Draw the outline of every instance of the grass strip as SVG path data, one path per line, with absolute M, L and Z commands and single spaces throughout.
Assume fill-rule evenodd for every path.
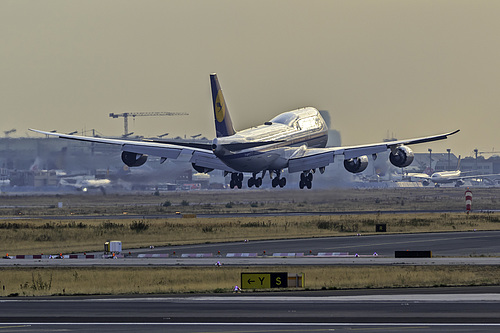
M 121 240 L 125 249 L 148 247 L 152 245 L 159 246 L 240 241 L 251 240 L 279 239 L 313 237 L 344 236 L 375 233 L 375 224 L 386 224 L 388 233 L 403 233 L 482 230 L 500 230 L 500 213 L 477 213 L 469 215 L 457 213 L 420 213 L 418 214 L 378 214 L 307 216 L 259 216 L 224 218 L 184 218 L 140 220 L 127 219 L 107 220 L 80 220 L 76 218 L 70 221 L 24 220 L 7 219 L 0 221 L 0 255 L 73 253 L 80 252 L 102 251 L 104 242 L 108 240 Z
M 313 212 L 324 211 L 331 212 L 352 211 L 445 210 L 465 211 L 465 188 L 444 187 L 438 188 L 417 188 L 355 189 L 335 188 L 328 190 L 299 191 L 298 189 L 258 189 L 231 191 L 227 190 L 215 191 L 180 191 L 165 192 L 158 196 L 145 193 L 113 194 L 107 195 L 84 193 L 77 194 L 35 195 L 0 194 L 0 216 L 15 216 L 19 217 L 47 215 L 67 216 L 88 215 L 115 215 L 128 214 L 141 215 L 172 214 L 178 211 L 184 214 L 266 213 L 293 212 Z M 473 188 L 473 210 L 486 210 L 497 209 L 499 205 L 500 188 Z
M 368 266 L 294 266 L 292 267 L 255 267 L 249 268 L 227 267 L 203 267 L 115 268 L 0 268 L 0 296 L 100 295 L 192 293 L 229 293 L 235 285 L 240 285 L 240 273 L 245 272 L 274 272 L 305 273 L 307 290 L 319 290 L 377 288 L 438 287 L 453 286 L 473 286 L 496 285 L 500 284 L 500 266 L 396 266 L 392 267 Z

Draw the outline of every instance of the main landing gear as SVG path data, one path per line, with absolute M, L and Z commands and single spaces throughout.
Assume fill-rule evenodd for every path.
M 282 188 L 286 185 L 286 178 L 279 178 L 279 176 L 276 176 L 276 177 L 272 179 L 272 186 L 273 188 L 278 186 Z
M 300 177 L 299 188 L 302 189 L 305 187 L 306 187 L 309 189 L 313 188 L 312 187 L 313 173 L 309 171 L 305 171 L 301 173 Z
M 248 179 L 248 187 L 250 188 L 254 186 L 258 188 L 261 186 L 262 186 L 262 177 L 256 177 L 256 173 L 254 173 L 251 178 Z
M 299 185 L 300 189 L 305 189 L 303 188 L 312 189 L 313 174 L 315 170 L 309 170 L 303 171 L 300 175 L 300 180 Z M 278 186 L 282 188 L 286 186 L 286 177 L 281 177 L 281 173 L 278 169 L 270 172 L 270 176 L 272 180 L 272 187 L 274 188 L 278 187 Z M 242 173 L 231 173 L 231 177 L 230 186 L 231 189 L 237 188 L 241 189 L 244 177 Z M 263 178 L 265 174 L 265 171 L 263 171 L 261 176 L 257 177 L 257 173 L 253 173 L 247 182 L 249 188 L 254 186 L 258 188 L 262 186 Z M 324 172 L 324 168 L 320 168 L 320 172 Z
M 242 188 L 243 174 L 244 173 L 232 173 L 231 175 L 230 188 L 232 189 L 236 187 L 237 187 L 240 189 Z
M 281 178 L 281 170 L 276 170 L 274 171 L 269 171 L 269 175 L 271 178 L 272 179 L 271 184 L 274 187 L 285 187 L 286 183 L 286 179 L 285 177 Z M 273 175 L 276 175 L 274 178 Z
M 243 173 L 231 173 L 231 180 L 229 185 L 231 189 L 237 188 L 242 189 L 243 177 L 244 179 Z M 275 170 L 274 174 L 277 175 L 273 177 L 273 172 L 269 172 L 272 180 L 272 188 L 279 187 L 283 188 L 286 184 L 286 177 L 280 177 L 280 172 Z M 254 186 L 257 188 L 261 187 L 263 182 L 263 178 L 265 174 L 265 170 L 261 176 L 257 177 L 257 173 L 253 173 L 251 178 L 250 176 L 247 183 L 249 188 Z
M 311 190 L 312 186 L 313 176 L 314 170 L 308 170 L 301 172 L 300 177 L 299 188 L 302 189 L 306 188 Z M 281 171 L 275 171 L 269 173 L 272 180 L 271 186 L 274 188 L 278 187 L 282 188 L 286 186 L 286 178 L 281 176 Z M 244 177 L 243 173 L 231 173 L 230 189 L 236 188 L 241 189 L 242 187 Z M 262 172 L 262 176 L 257 177 L 257 173 L 253 173 L 247 182 L 249 188 L 254 186 L 258 188 L 262 186 L 263 178 L 266 172 Z

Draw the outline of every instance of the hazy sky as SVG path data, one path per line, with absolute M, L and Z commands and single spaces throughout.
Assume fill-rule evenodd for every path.
M 378 142 L 390 135 L 402 139 L 446 132 L 460 128 L 461 132 L 442 143 L 412 146 L 417 151 L 426 152 L 430 146 L 436 152 L 451 148 L 455 154 L 470 155 L 475 147 L 482 151 L 500 150 L 500 1 L 399 1 L 232 0 L 126 1 L 69 1 L 65 0 L 45 1 L 3 0 L 0 4 L 0 93 L 1 131 L 17 128 L 16 136 L 26 136 L 28 127 L 65 132 L 95 129 L 105 135 L 122 135 L 124 118 L 113 119 L 108 116 L 109 112 L 170 111 L 189 112 L 189 116 L 167 117 L 140 117 L 130 121 L 129 130 L 143 136 L 153 136 L 169 132 L 173 136 L 203 134 L 211 139 L 215 134 L 208 74 L 217 72 L 236 130 L 263 123 L 281 112 L 304 106 L 311 106 L 330 111 L 333 129 L 340 130 L 344 145 Z

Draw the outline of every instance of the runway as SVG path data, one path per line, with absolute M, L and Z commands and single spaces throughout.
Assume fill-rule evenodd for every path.
M 0 298 L 0 332 L 93 332 L 97 331 L 118 332 L 227 332 L 239 333 L 260 332 L 313 332 L 350 331 L 379 332 L 393 331 L 402 332 L 497 332 L 500 328 L 500 287 L 474 287 L 470 288 L 452 288 L 338 291 L 224 294 L 121 297 L 101 296 L 79 297 L 23 298 Z M 130 250 L 130 257 L 115 259 L 1 259 L 0 266 L 34 266 L 38 267 L 55 266 L 202 266 L 213 265 L 216 260 L 227 266 L 304 265 L 500 265 L 499 231 L 477 232 L 377 235 L 280 240 L 191 245 Z M 432 250 L 435 258 L 394 258 L 394 250 Z M 319 257 L 319 252 L 349 251 L 349 257 Z M 256 252 L 260 255 L 254 258 L 227 257 L 228 253 Z M 304 256 L 290 257 L 273 255 L 274 252 L 303 252 Z M 182 254 L 211 253 L 210 258 L 183 258 Z M 168 258 L 139 258 L 139 254 L 155 254 L 169 254 Z M 373 251 L 377 251 L 379 256 L 373 256 Z
M 178 267 L 213 266 L 218 262 L 224 266 L 311 266 L 315 265 L 319 266 L 342 265 L 383 265 L 420 266 L 426 265 L 449 266 L 459 266 L 463 265 L 474 266 L 479 266 L 483 265 L 492 266 L 500 265 L 500 258 L 407 258 L 401 259 L 376 257 L 378 258 L 337 258 L 333 257 L 325 258 L 288 258 L 284 257 L 252 258 L 223 258 L 215 257 L 213 258 L 181 258 L 119 259 L 115 260 L 109 259 L 25 259 L 3 260 L 1 262 L 0 267 L 154 267 L 160 267 L 165 266 Z
M 38 267 L 57 266 L 61 267 L 88 266 L 115 266 L 119 267 L 136 266 L 211 266 L 218 261 L 227 266 L 237 266 L 258 265 L 262 266 L 283 265 L 500 265 L 500 231 L 482 231 L 480 232 L 458 232 L 411 234 L 388 234 L 360 236 L 313 238 L 206 244 L 202 244 L 141 249 L 124 249 L 125 257 L 116 259 L 102 259 L 102 252 L 94 253 L 96 259 L 0 259 L 0 267 L 19 266 Z M 433 258 L 394 258 L 395 251 L 405 251 L 414 250 L 432 251 Z M 340 252 L 344 255 L 332 255 Z M 154 255 L 158 257 L 149 258 Z
M 150 249 L 131 250 L 133 254 L 142 253 L 171 253 L 176 252 L 177 256 L 183 253 L 221 253 L 222 257 L 229 253 L 252 253 L 272 255 L 274 253 L 293 253 L 316 254 L 322 252 L 348 252 L 353 255 L 357 253 L 361 255 L 371 255 L 376 252 L 379 256 L 394 257 L 394 251 L 404 250 L 432 250 L 433 256 L 438 257 L 500 256 L 500 231 L 482 231 L 480 232 L 454 232 L 432 233 L 402 234 L 383 234 L 350 236 L 274 240 L 226 243 L 205 244 L 165 247 L 157 247 Z
M 397 214 L 414 214 L 437 213 L 443 214 L 450 213 L 463 213 L 463 210 L 445 210 L 425 209 L 423 210 L 371 210 L 361 211 L 357 210 L 341 211 L 316 211 L 294 212 L 267 212 L 263 213 L 255 212 L 244 212 L 240 213 L 234 212 L 226 212 L 219 214 L 205 214 L 201 213 L 196 214 L 196 218 L 220 218 L 259 217 L 290 216 L 319 216 L 342 215 L 348 215 Z M 144 214 L 140 215 L 134 214 L 104 215 L 77 215 L 78 220 L 92 220 L 111 219 L 115 220 L 126 219 L 149 219 L 147 220 L 161 219 L 182 218 L 182 213 L 177 214 L 156 214 L 152 215 Z M 75 215 L 35 215 L 27 217 L 0 217 L 0 220 L 5 219 L 31 219 L 54 220 L 75 220 Z M 480 211 L 479 209 L 478 213 L 495 212 L 494 210 Z M 16 207 L 10 207 L 4 206 L 4 208 L 18 208 Z
M 365 292 L 351 291 L 259 294 L 236 294 L 220 296 L 205 295 L 133 297 L 80 297 L 20 299 L 0 299 L 0 331 L 11 332 L 37 332 L 50 331 L 87 332 L 103 331 L 112 332 L 135 332 L 139 331 L 160 332 L 321 332 L 360 330 L 364 332 L 396 331 L 421 332 L 497 332 L 500 328 L 500 295 L 498 287 L 477 288 L 423 289 L 410 291 L 374 290 Z

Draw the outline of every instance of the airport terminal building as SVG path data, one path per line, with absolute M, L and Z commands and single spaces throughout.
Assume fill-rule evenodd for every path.
M 71 175 L 82 175 L 93 176 L 97 178 L 116 178 L 132 180 L 140 184 L 148 184 L 152 186 L 160 186 L 164 188 L 177 188 L 172 185 L 190 185 L 195 188 L 201 187 L 208 188 L 211 183 L 216 183 L 215 188 L 223 187 L 224 179 L 222 172 L 213 171 L 209 177 L 196 174 L 188 160 L 167 161 L 161 165 L 159 158 L 150 158 L 144 166 L 130 170 L 123 163 L 120 156 L 121 151 L 119 146 L 41 137 L 43 138 L 0 138 L 0 186 L 23 187 L 21 186 L 33 187 L 58 186 L 61 177 Z M 458 157 L 451 153 L 416 153 L 414 162 L 411 167 L 421 172 L 455 170 L 458 163 Z M 460 163 L 460 170 L 481 174 L 489 174 L 500 173 L 500 156 L 494 156 L 487 158 L 479 156 L 463 158 Z M 338 178 L 339 174 L 343 175 L 343 168 L 331 164 L 326 170 L 326 178 L 329 172 L 333 173 L 330 179 Z M 377 173 L 379 169 L 385 169 L 373 162 L 374 168 L 369 168 L 364 172 L 368 175 Z M 335 132 L 335 143 L 340 145 L 340 134 Z M 385 159 L 379 158 L 376 162 L 381 163 Z

